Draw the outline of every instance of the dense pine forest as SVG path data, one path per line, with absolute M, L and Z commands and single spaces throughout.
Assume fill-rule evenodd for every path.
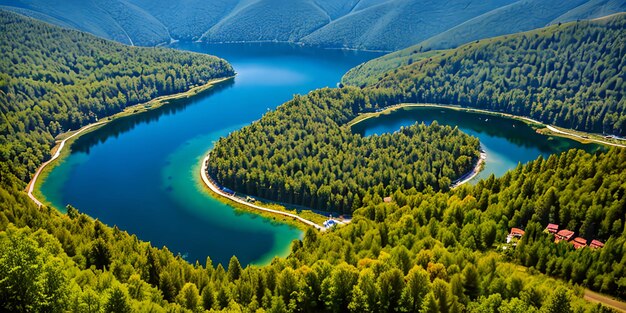
M 75 130 L 87 124 L 121 111 L 126 107 L 161 96 L 185 91 L 194 86 L 204 84 L 212 79 L 234 75 L 232 67 L 225 61 L 208 55 L 176 52 L 168 49 L 152 48 L 134 48 L 75 31 L 66 30 L 11 13 L 0 10 L 0 105 L 2 109 L 0 128 L 0 142 L 2 149 L 0 160 L 2 168 L 3 185 L 11 185 L 10 176 L 15 175 L 19 180 L 27 181 L 38 165 L 47 158 L 55 136 L 70 129 Z
M 317 91 L 283 105 L 275 112 L 265 115 L 259 122 L 234 133 L 216 144 L 208 172 L 222 184 L 234 190 L 275 200 L 321 209 L 348 212 L 359 207 L 361 198 L 369 188 L 382 184 L 389 193 L 399 188 L 422 190 L 427 187 L 443 191 L 454 180 L 469 170 L 477 158 L 477 151 L 456 138 L 442 138 L 435 149 L 417 142 L 432 142 L 429 137 L 406 136 L 404 130 L 395 134 L 365 138 L 353 134 L 343 125 L 362 112 L 403 102 L 421 102 L 465 105 L 520 115 L 575 129 L 623 134 L 626 130 L 626 83 L 623 78 L 626 56 L 624 36 L 620 36 L 626 26 L 626 14 L 600 21 L 575 23 L 547 28 L 536 32 L 498 38 L 433 55 L 420 61 L 384 74 L 378 82 L 361 90 L 350 89 Z M 453 153 L 438 153 L 438 149 Z
M 580 300 L 582 290 L 538 273 L 543 272 L 586 287 L 624 297 L 626 289 L 623 279 L 626 261 L 624 222 L 624 185 L 626 169 L 626 149 L 615 149 L 603 154 L 591 155 L 581 151 L 572 151 L 521 166 L 501 178 L 491 178 L 474 186 L 465 186 L 452 192 L 395 191 L 392 203 L 382 202 L 383 189 L 373 189 L 363 199 L 363 207 L 355 211 L 352 223 L 321 234 L 310 228 L 303 239 L 295 242 L 287 259 L 276 259 L 268 266 L 242 268 L 235 256 L 226 267 L 212 264 L 210 258 L 203 264 L 190 264 L 165 249 L 156 249 L 121 230 L 103 225 L 70 207 L 65 215 L 53 209 L 39 210 L 24 194 L 2 192 L 3 209 L 0 213 L 0 276 L 0 296 L 4 309 L 17 312 L 39 311 L 110 312 L 151 311 L 201 311 L 208 309 L 253 312 L 263 309 L 272 312 L 510 312 L 609 312 L 606 308 Z M 553 236 L 542 233 L 546 221 L 558 222 L 588 237 L 606 240 L 605 248 L 576 250 L 568 243 L 553 244 Z M 501 247 L 510 226 L 525 226 L 528 233 L 513 251 L 494 252 L 494 247 Z
M 369 189 L 378 186 L 386 189 L 389 194 L 398 188 L 423 190 L 428 187 L 438 190 L 447 190 L 452 181 L 473 169 L 479 157 L 479 140 L 452 128 L 436 125 L 413 125 L 393 134 L 368 137 L 353 134 L 348 127 L 341 127 L 361 112 L 371 109 L 372 105 L 366 94 L 355 88 L 317 90 L 305 96 L 298 96 L 275 111 L 266 114 L 259 122 L 223 138 L 216 144 L 208 170 L 211 175 L 224 185 L 234 190 L 270 199 L 306 206 L 312 208 L 348 213 L 361 206 L 361 199 Z
M 395 63 L 384 56 L 381 61 L 374 60 L 352 71 L 343 80 L 348 84 L 369 85 L 378 95 L 376 102 L 383 105 L 405 102 L 422 102 L 459 105 L 486 109 L 529 117 L 554 125 L 590 132 L 626 135 L 626 80 L 624 76 L 626 65 L 626 38 L 623 33 L 626 26 L 626 14 L 620 14 L 603 19 L 563 24 L 525 33 L 478 41 L 457 48 L 426 57 L 421 56 L 419 45 L 397 55 L 397 59 L 403 61 L 404 66 L 387 71 L 388 65 Z
M 190 264 L 164 247 L 159 249 L 118 228 L 106 225 L 68 206 L 66 215 L 50 207 L 38 208 L 21 190 L 34 167 L 47 157 L 53 134 L 102 118 L 131 104 L 132 95 L 146 100 L 166 92 L 155 84 L 158 76 L 171 70 L 188 86 L 205 82 L 210 78 L 231 75 L 233 70 L 224 62 L 208 56 L 157 49 L 134 49 L 1 12 L 3 20 L 2 44 L 4 54 L 32 61 L 11 65 L 11 58 L 2 58 L 1 86 L 2 106 L 0 216 L 0 310 L 10 312 L 202 312 L 206 310 L 266 312 L 610 312 L 608 308 L 582 300 L 583 287 L 626 298 L 626 149 L 615 148 L 594 155 L 574 150 L 521 165 L 500 178 L 491 177 L 476 184 L 447 191 L 450 180 L 471 168 L 477 155 L 477 140 L 449 127 L 413 125 L 393 134 L 363 138 L 350 132 L 344 125 L 357 114 L 389 103 L 379 102 L 391 89 L 359 88 L 326 89 L 299 96 L 217 144 L 213 161 L 223 173 L 221 179 L 243 179 L 236 166 L 268 166 L 269 182 L 305 183 L 288 177 L 308 174 L 312 183 L 330 184 L 330 188 L 354 188 L 349 183 L 366 185 L 356 203 L 330 196 L 321 204 L 354 211 L 352 223 L 321 233 L 309 228 L 302 239 L 293 242 L 290 255 L 265 266 L 242 266 L 234 256 L 226 267 L 207 258 L 205 264 Z M 546 223 L 557 223 L 578 233 L 581 237 L 605 241 L 603 249 L 577 249 L 565 242 L 555 244 L 552 236 L 543 232 Z M 110 72 L 121 54 L 127 64 L 154 74 L 153 85 L 141 74 Z M 514 246 L 503 243 L 510 227 L 523 227 L 527 234 Z M 124 95 L 126 101 L 107 105 L 108 87 Z M 334 176 L 343 172 L 342 166 L 359 172 L 340 179 Z M 275 185 L 272 192 L 277 196 L 292 187 Z M 24 47 L 22 54 L 9 51 L 9 46 Z M 623 88 L 609 94 L 623 99 Z M 240 142 L 242 134 L 258 146 Z M 239 188 L 256 188 L 251 180 Z M 97 81 L 108 82 L 112 86 L 103 88 Z M 240 149 L 220 147 L 229 143 Z M 292 193 L 293 201 L 304 194 Z M 57 38 L 48 42 L 38 38 Z

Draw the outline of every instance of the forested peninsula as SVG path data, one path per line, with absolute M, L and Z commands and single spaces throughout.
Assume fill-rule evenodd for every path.
M 0 309 L 9 312 L 200 312 L 207 310 L 262 312 L 611 312 L 608 308 L 582 300 L 583 287 L 626 298 L 626 234 L 624 223 L 626 216 L 626 150 L 615 148 L 594 155 L 574 150 L 521 165 L 504 176 L 446 191 L 445 178 L 462 172 L 476 154 L 476 140 L 450 127 L 414 125 L 396 133 L 366 140 L 341 129 L 355 113 L 390 104 L 380 101 L 394 89 L 381 87 L 326 89 L 300 96 L 218 144 L 215 149 L 243 133 L 259 143 L 280 144 L 329 162 L 330 176 L 340 157 L 332 148 L 361 153 L 356 143 L 371 145 L 373 151 L 399 153 L 403 148 L 426 149 L 419 153 L 439 153 L 444 159 L 437 167 L 427 163 L 436 184 L 407 185 L 407 179 L 394 181 L 394 190 L 374 178 L 354 209 L 352 223 L 321 233 L 309 228 L 301 240 L 295 240 L 288 258 L 277 258 L 268 266 L 242 266 L 234 256 L 226 267 L 211 262 L 190 264 L 165 248 L 157 249 L 122 230 L 102 224 L 69 206 L 65 215 L 50 207 L 37 208 L 22 190 L 31 168 L 46 158 L 54 133 L 51 123 L 59 123 L 61 131 L 90 122 L 91 111 L 101 120 L 108 111 L 94 111 L 106 91 L 91 97 L 98 76 L 95 65 L 110 61 L 122 53 L 139 68 L 153 68 L 157 76 L 169 67 L 167 60 L 191 60 L 186 66 L 173 68 L 189 80 L 194 66 L 222 66 L 191 84 L 199 84 L 213 77 L 232 75 L 231 67 L 212 57 L 158 49 L 138 49 L 125 47 L 7 13 L 1 13 L 4 25 L 21 25 L 2 29 L 2 46 L 30 47 L 43 38 L 57 38 L 63 45 L 47 42 L 44 49 L 26 50 L 14 57 L 35 55 L 39 57 L 15 66 L 3 63 L 0 90 L 2 108 L 0 210 Z M 546 222 L 561 224 L 587 238 L 605 241 L 602 249 L 576 248 L 566 242 L 554 243 L 554 236 L 543 232 Z M 73 74 L 71 58 L 79 55 L 94 62 L 94 71 L 84 68 L 85 77 Z M 510 227 L 525 227 L 527 234 L 515 245 L 503 243 Z M 151 94 L 142 76 L 125 75 L 129 81 L 138 80 L 128 95 Z M 93 60 L 97 52 L 88 48 L 93 41 L 120 50 Z M 56 105 L 41 106 L 47 94 L 57 95 Z M 23 92 L 7 97 L 23 83 L 31 84 Z M 8 34 L 22 29 L 40 29 L 20 36 Z M 77 90 L 64 86 L 63 79 L 74 79 Z M 28 75 L 42 71 L 52 78 L 34 78 Z M 314 146 L 327 146 L 319 156 L 312 153 Z M 273 164 L 286 161 L 283 156 L 272 159 Z M 260 147 L 249 155 L 269 152 Z M 18 82 L 10 80 L 16 75 L 26 75 Z M 40 114 L 20 115 L 24 109 Z M 612 89 L 623 99 L 623 89 Z M 5 75 L 15 67 L 22 72 Z M 228 162 L 232 156 L 222 155 L 222 162 Z M 394 162 L 381 157 L 377 163 Z M 289 118 L 280 125 L 277 117 Z M 312 144 L 301 144 L 308 137 Z M 27 162 L 18 162 L 20 154 Z M 391 142 L 403 145 L 391 147 Z
M 352 133 L 348 127 L 341 127 L 361 112 L 371 110 L 373 106 L 366 93 L 356 88 L 317 90 L 305 96 L 299 96 L 270 113 L 265 114 L 261 120 L 218 141 L 212 153 L 208 168 L 209 174 L 221 184 L 240 192 L 317 209 L 349 213 L 362 205 L 361 200 L 368 190 L 374 188 L 380 189 L 383 196 L 387 196 L 397 189 L 422 189 L 448 190 L 452 181 L 472 170 L 478 160 L 480 144 L 478 140 L 448 126 L 432 125 L 413 125 L 393 134 L 365 137 Z
M 365 138 L 351 133 L 344 125 L 358 114 L 405 102 L 419 102 L 461 105 L 531 117 L 541 121 L 575 129 L 623 134 L 626 129 L 626 86 L 622 69 L 626 66 L 624 29 L 626 25 L 626 15 L 622 14 L 597 21 L 557 25 L 536 31 L 491 39 L 425 57 L 420 60 L 378 76 L 378 81 L 363 85 L 362 89 L 350 88 L 319 90 L 290 101 L 251 125 L 233 133 L 216 144 L 208 172 L 221 184 L 236 191 L 313 208 L 348 213 L 360 206 L 362 197 L 369 189 L 377 187 L 384 198 L 399 188 L 422 190 L 428 187 L 445 191 L 451 182 L 471 169 L 478 156 L 478 143 L 461 137 L 436 139 L 429 135 L 440 126 L 436 125 L 419 130 L 420 136 L 406 136 L 413 128 L 404 129 L 397 133 Z M 346 81 L 369 81 L 354 75 L 376 75 L 356 68 L 353 73 L 347 75 Z M 364 68 L 379 68 L 374 60 Z M 428 142 L 436 147 L 419 143 Z

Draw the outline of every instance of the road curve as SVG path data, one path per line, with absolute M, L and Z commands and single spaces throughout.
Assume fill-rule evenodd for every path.
M 599 140 L 592 138 L 584 137 L 580 135 L 560 130 L 550 125 L 546 125 L 546 126 L 550 131 L 561 134 L 570 136 L 589 141 L 597 142 L 602 144 L 614 146 L 624 148 L 626 147 L 626 145 L 625 145 Z
M 251 208 L 262 211 L 285 216 L 293 218 L 303 223 L 313 227 L 321 231 L 325 231 L 325 228 L 309 220 L 303 218 L 295 214 L 267 208 L 256 205 L 243 200 L 237 197 L 224 192 L 217 186 L 213 182 L 208 176 L 207 171 L 208 162 L 210 157 L 210 153 L 208 153 L 206 157 L 203 159 L 201 169 L 201 175 L 202 179 L 206 186 L 210 188 L 214 192 L 220 195 L 233 201 Z
M 65 145 L 66 141 L 95 126 L 100 125 L 106 123 L 103 121 L 87 125 L 80 129 L 76 132 L 70 136 L 61 141 L 57 150 L 53 156 L 47 161 L 42 164 L 37 170 L 30 183 L 29 184 L 27 193 L 30 199 L 39 207 L 40 207 L 44 204 L 36 198 L 33 194 L 34 187 L 39 176 L 42 171 L 46 166 L 59 157 L 61 152 Z

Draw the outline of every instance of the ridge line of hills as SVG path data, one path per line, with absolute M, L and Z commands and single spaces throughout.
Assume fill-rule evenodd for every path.
M 595 18 L 626 11 L 626 2 L 617 0 L 490 0 L 484 1 L 456 0 L 445 2 L 429 0 L 217 0 L 208 4 L 201 0 L 80 0 L 56 1 L 34 0 L 0 0 L 0 7 L 65 27 L 73 28 L 131 45 L 151 46 L 169 43 L 173 40 L 200 40 L 208 42 L 246 42 L 267 41 L 290 42 L 333 48 L 392 51 L 420 43 L 426 49 L 440 49 L 451 48 L 473 40 L 534 29 L 561 22 Z

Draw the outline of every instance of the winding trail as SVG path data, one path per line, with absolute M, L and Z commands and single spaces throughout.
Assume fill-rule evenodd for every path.
M 558 129 L 550 125 L 546 125 L 547 129 L 548 129 L 553 132 L 564 135 L 578 138 L 583 140 L 596 142 L 602 144 L 609 145 L 617 147 L 626 148 L 626 145 L 609 142 L 596 139 L 582 136 L 577 134 L 564 131 Z
M 27 193 L 29 197 L 40 208 L 44 204 L 33 195 L 33 191 L 37 181 L 38 177 L 44 168 L 59 157 L 62 150 L 65 146 L 66 141 L 72 138 L 93 127 L 107 123 L 105 121 L 101 121 L 96 123 L 90 124 L 83 127 L 73 134 L 66 138 L 61 141 L 56 151 L 52 157 L 47 161 L 42 164 L 37 170 L 30 183 L 29 184 Z
M 608 296 L 592 291 L 588 289 L 585 289 L 583 298 L 588 301 L 593 302 L 600 303 L 607 306 L 612 308 L 620 312 L 626 312 L 626 303 Z
M 203 160 L 200 172 L 202 179 L 206 186 L 210 188 L 212 191 L 221 196 L 229 199 L 235 202 L 257 210 L 285 216 L 293 218 L 303 223 L 322 231 L 327 229 L 319 225 L 312 221 L 303 218 L 295 214 L 290 213 L 272 209 L 253 204 L 243 200 L 233 195 L 226 193 L 217 186 L 208 176 L 207 172 L 207 168 L 210 156 L 210 152 Z

